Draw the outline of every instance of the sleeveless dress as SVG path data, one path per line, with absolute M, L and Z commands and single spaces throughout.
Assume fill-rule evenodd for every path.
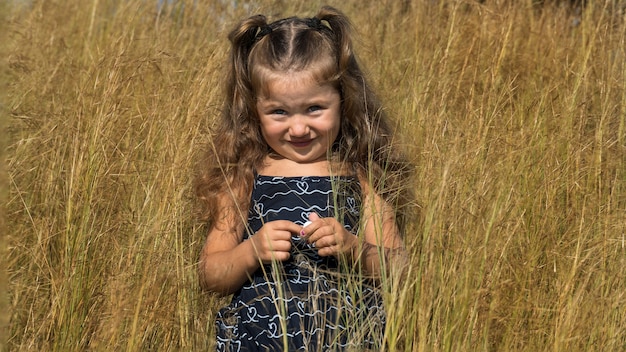
M 335 351 L 377 349 L 381 342 L 385 324 L 385 314 L 381 296 L 372 283 L 360 276 L 357 269 L 332 257 L 320 257 L 313 246 L 300 239 L 298 233 L 292 236 L 292 251 L 290 260 L 261 266 L 243 286 L 233 296 L 231 303 L 218 312 L 216 320 L 218 351 Z M 289 220 L 301 225 L 307 221 L 309 213 L 315 212 L 322 217 L 336 217 L 350 233 L 357 234 L 361 204 L 361 190 L 357 178 L 349 176 L 331 177 L 277 177 L 256 175 L 248 217 L 248 228 L 244 237 L 244 241 L 261 228 L 263 223 L 275 220 Z

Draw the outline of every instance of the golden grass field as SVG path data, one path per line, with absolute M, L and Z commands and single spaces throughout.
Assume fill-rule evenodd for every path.
M 327 1 L 350 16 L 358 33 L 356 47 L 416 166 L 414 190 L 420 211 L 404 236 L 411 256 L 407 280 L 389 287 L 385 351 L 626 351 L 626 19 L 616 0 L 592 1 L 582 14 L 550 1 L 540 7 L 531 0 L 435 0 Z M 196 219 L 193 186 L 194 164 L 220 109 L 228 31 L 241 18 L 261 12 L 274 19 L 295 14 L 311 17 L 323 3 L 319 1 L 174 1 L 159 12 L 154 0 L 46 0 L 24 7 L 25 0 L 0 2 L 2 122 L 4 134 L 2 269 L 1 336 L 0 351 L 194 351 L 209 350 L 214 346 L 213 313 L 227 301 L 199 291 L 195 264 L 207 229 Z

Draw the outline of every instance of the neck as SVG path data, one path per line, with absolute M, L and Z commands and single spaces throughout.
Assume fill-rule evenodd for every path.
M 294 177 L 305 176 L 321 176 L 342 175 L 346 175 L 350 174 L 349 169 L 346 165 L 341 165 L 338 163 L 325 160 L 317 161 L 309 163 L 300 163 L 277 156 L 267 156 L 265 159 L 263 165 L 256 172 L 261 175 L 272 176 Z

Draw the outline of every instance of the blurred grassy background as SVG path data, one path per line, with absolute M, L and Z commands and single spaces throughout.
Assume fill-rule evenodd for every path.
M 554 0 L 538 7 L 533 0 L 356 1 L 327 1 L 350 15 L 358 33 L 357 48 L 392 117 L 399 123 L 406 146 L 417 165 L 415 191 L 422 212 L 405 236 L 411 253 L 410 278 L 388 296 L 389 324 L 386 336 L 389 351 L 618 351 L 626 350 L 626 141 L 626 26 L 619 1 L 592 1 L 582 14 Z M 2 37 L 2 97 L 5 209 L 2 263 L 6 294 L 2 304 L 3 350 L 77 351 L 82 350 L 205 350 L 213 347 L 213 313 L 226 301 L 198 291 L 195 266 L 206 231 L 194 218 L 193 163 L 220 108 L 228 30 L 241 18 L 261 12 L 270 16 L 314 15 L 322 1 L 174 1 L 161 8 L 150 2 L 135 0 L 47 0 L 17 7 L 21 2 L 0 2 Z

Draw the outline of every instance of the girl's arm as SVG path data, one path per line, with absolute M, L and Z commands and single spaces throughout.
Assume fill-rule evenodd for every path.
M 291 247 L 291 234 L 300 232 L 301 226 L 289 221 L 275 221 L 267 223 L 247 241 L 243 241 L 244 225 L 246 219 L 240 214 L 232 214 L 235 212 L 225 210 L 235 208 L 227 205 L 230 201 L 221 202 L 222 213 L 218 215 L 217 219 L 209 233 L 200 255 L 199 268 L 199 282 L 204 289 L 224 295 L 231 294 L 238 290 L 261 265 L 277 261 L 283 261 L 289 259 Z
M 370 188 L 366 182 L 360 180 L 363 189 L 362 228 L 364 238 L 360 239 L 349 232 L 334 218 L 321 218 L 315 213 L 311 214 L 309 219 L 312 223 L 301 231 L 301 235 L 305 237 L 309 243 L 314 244 L 320 256 L 333 256 L 351 261 L 356 265 L 360 265 L 365 275 L 376 277 L 381 277 L 383 272 L 388 273 L 391 266 L 403 266 L 406 258 L 406 252 L 395 219 L 395 213 L 392 207 Z
M 401 272 L 403 268 L 392 268 L 395 266 L 402 266 L 407 256 L 406 251 L 395 218 L 395 212 L 392 207 L 377 194 L 373 190 L 369 189 L 365 194 L 363 205 L 362 214 L 365 241 L 361 244 L 355 257 L 366 272 L 375 277 L 381 277 L 385 271 L 388 275 L 390 269 L 397 269 Z
M 253 273 L 260 265 L 254 257 L 250 241 L 246 241 L 242 242 L 243 232 L 239 231 L 235 232 L 231 225 L 222 223 L 214 226 L 212 230 L 210 230 L 200 255 L 199 266 L 199 278 L 200 284 L 203 289 L 225 295 L 233 293 L 245 283 L 251 273 Z

